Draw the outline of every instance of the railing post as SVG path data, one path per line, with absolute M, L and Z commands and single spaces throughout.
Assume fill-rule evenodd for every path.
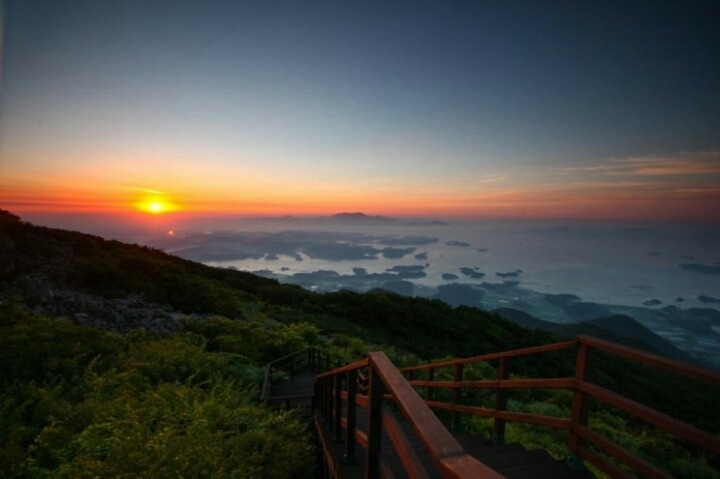
M 343 375 L 339 374 L 334 374 L 334 404 L 333 408 L 334 412 L 334 419 L 333 423 L 334 439 L 336 443 L 340 443 L 342 440 L 342 428 L 341 424 L 342 414 L 342 379 Z
M 493 430 L 493 440 L 496 444 L 500 445 L 504 444 L 505 436 L 505 430 L 506 420 L 495 417 L 494 421 Z M 499 387 L 496 390 L 496 400 L 495 409 L 498 411 L 505 411 L 507 408 L 507 398 L 508 394 L 506 389 Z M 501 358 L 498 362 L 498 380 L 501 381 L 509 379 L 508 358 Z
M 331 428 L 332 426 L 332 390 L 332 376 L 330 376 L 325 378 L 324 396 L 325 408 L 325 415 L 328 427 Z
M 345 460 L 346 464 L 354 464 L 355 460 L 356 444 L 355 436 L 356 422 L 356 405 L 357 383 L 357 370 L 353 369 L 347 372 L 347 428 L 345 432 Z
M 434 398 L 434 387 L 430 386 L 426 387 L 426 392 L 427 400 L 432 401 Z M 434 373 L 435 369 L 434 368 L 430 368 L 428 369 L 427 370 L 427 381 L 434 381 Z
M 582 342 L 578 342 L 575 373 L 575 378 L 578 383 L 573 393 L 573 397 L 571 419 L 571 425 L 569 439 L 569 447 L 571 455 L 569 462 L 571 466 L 577 469 L 584 468 L 583 461 L 577 454 L 580 439 L 574 429 L 578 426 L 587 426 L 588 422 L 589 404 L 589 398 L 582 392 L 578 388 L 581 382 L 590 382 L 592 378 L 591 351 L 590 347 Z
M 456 364 L 454 374 L 454 381 L 458 382 L 463 380 L 463 376 L 464 364 Z M 455 430 L 457 430 L 460 428 L 461 418 L 461 414 L 458 412 L 454 412 L 453 415 L 452 425 Z M 454 404 L 459 405 L 462 401 L 462 390 L 459 388 L 454 388 Z
M 381 447 L 382 427 L 382 414 L 383 398 L 385 387 L 378 373 L 376 372 L 374 364 L 371 363 L 369 374 L 368 443 L 366 458 L 366 467 L 365 469 L 366 479 L 374 479 L 380 477 L 379 456 Z
M 316 405 L 316 409 L 320 416 L 320 419 L 324 421 L 324 412 L 325 414 L 324 405 L 323 389 L 324 383 L 324 378 L 316 378 L 315 383 L 315 391 Z

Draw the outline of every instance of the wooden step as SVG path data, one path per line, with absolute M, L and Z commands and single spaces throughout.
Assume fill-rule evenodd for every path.
M 589 472 L 577 472 L 573 470 L 563 461 L 554 461 L 532 464 L 520 464 L 514 467 L 504 468 L 498 471 L 508 479 L 571 479 L 592 478 Z
M 461 444 L 467 452 L 477 458 L 507 454 L 514 454 L 527 452 L 527 450 L 521 445 L 517 443 L 513 443 L 500 445 L 475 445 L 466 443 L 465 444 L 461 443 Z
M 526 465 L 535 465 L 545 463 L 550 463 L 555 461 L 545 450 L 533 450 L 532 451 L 512 452 L 499 453 L 493 454 L 489 452 L 481 456 L 473 455 L 480 461 L 492 468 L 499 471 L 515 467 L 519 464 Z

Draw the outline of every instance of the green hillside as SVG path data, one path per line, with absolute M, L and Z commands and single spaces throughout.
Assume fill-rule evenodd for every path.
M 1 265 L 4 297 L 15 293 L 31 306 L 52 312 L 62 308 L 56 303 L 67 303 L 63 290 L 79 291 L 105 299 L 124 298 L 130 295 L 142 295 L 142 300 L 157 309 L 163 308 L 185 314 L 212 314 L 247 320 L 261 313 L 283 323 L 309 321 L 322 329 L 325 334 L 346 333 L 372 343 L 388 343 L 426 359 L 448 355 L 466 356 L 544 343 L 556 339 L 553 335 L 520 327 L 495 315 L 473 308 L 452 308 L 442 301 L 400 297 L 390 293 L 361 294 L 346 292 L 316 294 L 298 287 L 234 270 L 214 268 L 165 254 L 159 250 L 107 240 L 79 233 L 34 226 L 20 221 L 5 212 L 0 219 L 0 247 L 4 249 L 5 265 Z
M 521 311 L 509 308 L 503 308 L 493 311 L 502 317 L 524 327 L 547 331 L 570 337 L 581 335 L 588 335 L 609 341 L 614 342 L 676 360 L 708 367 L 689 354 L 679 349 L 665 339 L 650 330 L 629 316 L 623 315 L 611 315 L 606 317 L 571 323 L 556 323 L 545 321 Z

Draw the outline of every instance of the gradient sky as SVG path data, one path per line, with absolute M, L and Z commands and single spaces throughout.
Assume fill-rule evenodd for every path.
M 173 205 L 178 211 L 253 214 L 312 214 L 348 211 L 413 216 L 601 218 L 608 219 L 678 219 L 720 222 L 720 2 L 712 1 L 363 1 L 11 0 L 5 4 L 0 119 L 0 207 L 16 212 L 120 212 L 133 210 L 139 202 L 157 201 Z

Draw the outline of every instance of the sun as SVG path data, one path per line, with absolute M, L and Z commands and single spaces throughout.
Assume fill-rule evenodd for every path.
M 177 206 L 173 202 L 163 195 L 158 194 L 154 194 L 142 198 L 139 202 L 135 203 L 135 207 L 142 212 L 158 215 L 177 210 Z
M 166 211 L 166 205 L 160 202 L 154 201 L 155 202 L 150 202 L 145 205 L 146 206 L 146 210 L 151 213 L 158 214 L 162 213 Z

